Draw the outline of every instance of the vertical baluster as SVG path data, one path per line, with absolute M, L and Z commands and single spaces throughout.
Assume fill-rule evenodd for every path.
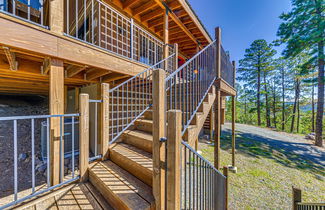
M 78 28 L 79 30 L 78 25 L 78 21 L 79 23 L 78 16 L 79 11 L 78 6 L 79 6 L 78 3 L 79 0 L 75 0 L 76 2 L 75 8 L 76 6 L 75 11 L 75 22 L 76 26 L 75 30 L 76 32 L 75 37 L 78 38 Z
M 69 36 L 70 34 L 69 28 L 70 24 L 69 21 L 70 23 L 69 18 L 69 5 L 70 1 L 68 0 L 66 0 L 66 32 Z
M 75 148 L 74 149 L 75 135 L 75 121 L 73 116 L 72 118 L 72 129 L 71 127 L 72 131 L 72 170 L 71 168 L 72 172 L 72 178 L 74 178 L 75 174 L 75 170 L 74 172 L 75 168 L 74 169 L 75 161 L 75 156 L 74 152 Z
M 31 119 L 31 139 L 32 153 L 31 151 L 32 155 L 32 193 L 36 192 L 35 191 L 35 148 L 34 150 L 35 146 L 34 144 L 35 139 L 34 134 L 34 119 Z
M 84 22 L 83 20 L 84 28 L 83 26 L 84 30 L 84 35 L 83 40 L 86 41 L 86 24 L 87 26 L 86 16 L 87 2 L 87 0 L 84 0 Z
M 13 15 L 16 15 L 16 0 L 12 0 L 13 10 Z
M 99 103 L 95 102 L 95 123 L 94 121 L 95 127 L 95 133 L 94 131 L 95 139 L 95 146 L 94 151 L 96 157 L 98 154 L 98 147 L 97 149 L 98 145 L 98 104 Z
M 108 35 L 108 30 L 107 23 L 108 21 L 107 18 L 108 20 L 107 15 L 108 11 L 107 13 L 107 7 L 105 7 L 105 49 L 108 49 L 108 37 L 107 39 Z
M 50 187 L 50 125 L 49 118 L 47 118 L 47 145 L 46 143 L 47 147 L 47 186 Z
M 63 140 L 63 128 L 62 121 L 63 119 L 61 115 L 60 117 L 60 170 L 59 168 L 60 172 L 60 182 L 64 181 L 63 180 L 64 174 L 64 155 Z
M 91 0 L 91 41 L 93 45 L 94 43 L 94 26 L 95 28 L 94 19 L 94 0 Z
M 99 15 L 98 22 L 98 46 L 101 47 L 101 4 L 99 1 L 98 6 L 98 17 Z
M 28 0 L 27 4 L 29 5 L 27 5 L 28 9 L 27 13 L 28 19 L 29 21 L 30 19 L 30 9 L 31 5 L 30 4 L 30 0 Z
M 133 28 L 134 24 L 134 21 L 131 17 L 130 24 L 130 57 L 133 61 L 134 58 L 133 53 L 134 55 L 133 46 L 134 48 L 133 44 L 133 42 L 134 36 L 133 38 L 134 30 L 134 26 Z
M 18 167 L 17 152 L 18 148 L 17 147 L 17 120 L 14 120 L 13 127 L 14 125 L 14 132 L 13 130 L 14 134 L 14 200 L 16 201 L 18 198 Z

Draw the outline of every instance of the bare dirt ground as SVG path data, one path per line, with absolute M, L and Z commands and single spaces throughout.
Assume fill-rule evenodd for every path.
M 0 178 L 1 176 L 0 185 L 0 199 L 12 194 L 14 189 L 14 158 L 13 121 L 0 121 Z M 17 120 L 17 127 L 18 139 L 17 143 L 18 149 L 17 153 L 18 159 L 18 191 L 22 191 L 31 188 L 32 182 L 31 176 L 32 172 L 31 135 L 31 120 Z M 48 113 L 47 99 L 40 97 L 5 96 L 0 96 L 0 117 L 15 116 L 38 115 L 43 115 Z M 40 125 L 42 120 L 35 120 L 35 156 L 36 178 L 36 185 L 38 185 L 45 182 L 45 178 L 44 173 L 46 173 L 46 168 L 41 160 L 40 147 Z
M 325 202 L 325 149 L 313 146 L 311 141 L 304 139 L 304 136 L 290 134 L 274 131 L 269 129 L 246 125 L 237 124 L 236 147 L 236 165 L 238 168 L 238 174 L 230 173 L 229 200 L 229 205 L 230 209 L 291 209 L 292 201 L 292 186 L 299 187 L 302 191 L 302 199 L 306 202 Z M 226 124 L 223 128 L 221 146 L 221 162 L 222 166 L 231 165 L 231 139 L 230 124 Z M 213 162 L 213 144 L 202 140 L 199 147 L 204 157 Z

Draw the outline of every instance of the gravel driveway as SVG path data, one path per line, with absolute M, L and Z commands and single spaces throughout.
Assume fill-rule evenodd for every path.
M 294 153 L 298 155 L 302 158 L 309 160 L 324 167 L 325 167 L 325 148 L 321 148 L 314 146 L 312 141 L 304 138 L 305 137 L 300 135 L 294 134 L 290 134 L 283 132 L 274 131 L 270 129 L 266 128 L 262 128 L 250 125 L 236 124 L 236 132 L 240 135 L 245 138 L 250 138 L 267 144 L 273 147 L 286 150 L 285 151 Z M 231 123 L 227 123 L 222 128 L 223 132 L 230 134 L 231 130 Z

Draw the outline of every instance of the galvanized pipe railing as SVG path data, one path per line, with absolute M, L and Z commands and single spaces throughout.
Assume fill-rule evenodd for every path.
M 175 64 L 174 63 L 176 54 L 172 54 L 167 58 L 162 60 L 138 74 L 117 86 L 109 90 L 110 96 L 110 132 L 110 144 L 114 143 L 120 136 L 127 129 L 152 106 L 152 75 L 154 70 L 159 69 L 163 69 L 167 72 L 172 72 L 174 68 Z
M 46 17 L 44 16 L 49 14 L 44 14 L 44 0 L 36 1 L 27 0 L 27 2 L 16 0 L 3 0 L 1 5 L 0 3 L 0 12 L 4 13 L 19 19 L 47 28 L 44 23 L 45 18 Z
M 176 109 L 181 110 L 183 114 L 182 119 L 182 133 L 184 134 L 187 128 L 190 124 L 192 120 L 210 89 L 214 82 L 216 78 L 216 41 L 214 41 L 180 67 L 166 78 L 167 102 L 167 111 L 172 109 Z
M 75 128 L 76 122 L 80 115 L 78 114 L 64 114 L 62 115 L 48 115 L 26 116 L 0 117 L 0 123 L 3 124 L 12 125 L 12 139 L 7 139 L 10 145 L 9 141 L 13 141 L 13 165 L 13 201 L 2 206 L 0 206 L 0 209 L 4 209 L 19 203 L 55 188 L 74 181 L 80 177 L 76 174 L 75 163 L 76 163 L 75 158 L 77 152 L 75 146 L 75 139 L 77 136 L 78 129 Z M 58 137 L 60 144 L 59 155 L 60 165 L 59 169 L 60 173 L 60 184 L 51 187 L 51 178 L 50 151 L 51 147 L 50 140 L 50 120 L 58 117 L 60 122 L 59 129 L 60 133 Z M 18 150 L 23 151 L 17 148 L 21 143 L 23 137 L 20 133 L 21 131 L 19 126 L 22 121 L 30 121 L 30 132 L 26 135 L 30 136 L 31 153 L 30 155 L 32 160 L 30 173 L 27 171 L 20 171 L 18 166 L 24 163 L 18 163 Z M 46 179 L 38 180 L 36 178 L 35 157 L 42 151 L 36 151 L 40 146 L 41 142 L 39 136 L 42 124 L 46 127 L 46 144 L 44 145 L 46 148 L 46 154 L 43 158 L 43 161 L 46 166 Z M 23 193 L 20 198 L 19 177 L 23 176 L 24 180 L 25 184 L 30 176 L 31 182 L 31 193 L 27 195 Z M 67 139 L 71 139 L 71 151 L 68 150 L 63 143 L 69 140 Z M 71 158 L 71 166 L 65 166 L 63 161 L 67 158 Z M 70 123 L 65 124 L 65 119 L 71 119 L 71 127 L 69 125 Z M 0 173 L 2 177 L 11 175 L 9 174 L 4 174 L 5 170 Z M 70 127 L 71 132 L 65 132 L 63 131 L 69 127 Z M 6 186 L 10 186 L 9 182 Z M 44 124 L 40 121 L 46 122 Z M 65 169 L 69 170 L 67 173 Z M 24 152 L 30 152 L 28 150 Z M 10 136 L 11 134 L 6 135 Z
M 107 4 L 99 0 L 66 0 L 66 6 L 65 33 L 66 35 L 88 43 L 131 60 L 137 61 L 149 65 L 153 65 L 163 59 L 163 51 L 164 43 L 155 36 L 136 24 L 133 19 L 127 17 Z
M 190 146 L 184 141 L 182 141 L 181 154 L 183 155 L 181 164 L 182 168 L 181 173 L 181 205 L 180 209 L 226 209 L 227 203 L 227 177 L 225 176 L 219 171 L 207 160 L 199 154 Z
M 228 55 L 222 46 L 221 47 L 221 78 L 225 81 L 230 85 L 233 87 L 234 87 L 234 69 L 229 57 L 229 53 Z

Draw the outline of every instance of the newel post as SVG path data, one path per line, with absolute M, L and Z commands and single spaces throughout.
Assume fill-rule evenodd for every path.
M 292 208 L 293 210 L 297 210 L 298 208 L 297 203 L 301 202 L 302 200 L 302 193 L 300 189 L 293 187 L 292 188 L 292 193 L 293 199 Z
M 180 158 L 181 152 L 181 147 L 182 133 L 181 129 L 182 117 L 182 112 L 179 110 L 168 110 L 168 117 L 167 140 L 167 184 L 166 182 L 167 190 L 167 209 L 180 209 L 180 198 L 181 192 L 180 188 L 181 156 Z
M 84 182 L 88 180 L 88 174 L 89 154 L 89 95 L 87 94 L 80 94 L 79 101 L 80 106 L 79 131 L 79 160 L 80 178 L 80 182 Z
M 153 71 L 153 95 L 152 93 L 153 99 L 153 149 L 152 153 L 153 163 L 153 194 L 155 199 L 156 205 L 156 209 L 161 209 L 161 210 L 165 209 L 165 143 L 160 142 L 161 138 L 166 137 L 165 132 L 166 121 L 165 116 L 165 92 L 166 94 L 165 85 L 165 71 L 161 69 Z
M 105 83 L 102 83 L 101 86 L 101 101 L 102 99 L 101 108 L 101 150 L 102 158 L 103 160 L 107 159 L 108 154 L 109 140 L 109 87 L 110 89 L 109 84 Z

